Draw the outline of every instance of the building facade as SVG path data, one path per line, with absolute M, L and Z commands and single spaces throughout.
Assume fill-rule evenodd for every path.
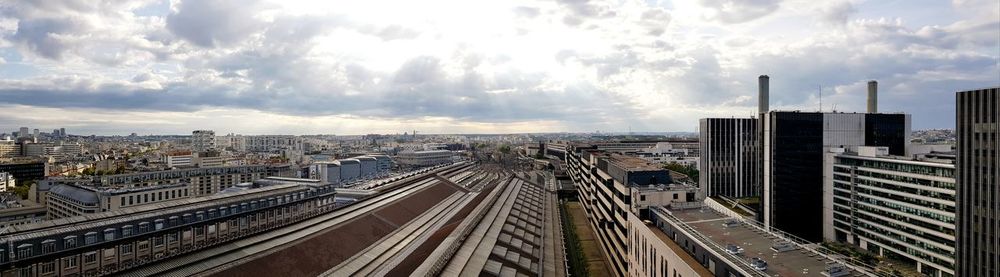
M 16 186 L 16 180 L 12 174 L 5 172 L 0 172 L 0 192 L 3 192 L 11 190 Z
M 453 152 L 448 150 L 432 150 L 428 151 L 404 151 L 399 153 L 394 159 L 401 165 L 410 166 L 429 166 L 448 163 L 452 162 Z
M 888 155 L 886 147 L 860 147 L 855 150 L 833 149 L 825 156 L 824 180 L 824 239 L 851 244 L 882 256 L 892 256 L 914 263 L 918 271 L 928 276 L 954 276 L 955 252 L 955 165 L 949 161 L 918 159 Z
M 706 196 L 720 195 L 738 198 L 760 196 L 761 166 L 761 158 L 758 146 L 758 120 L 751 118 L 708 118 L 700 120 L 700 138 L 701 160 L 699 170 L 699 182 Z
M 216 139 L 214 131 L 210 130 L 196 130 L 192 132 L 192 150 L 195 152 L 200 152 L 205 151 L 212 150 L 216 148 Z
M 999 87 L 960 92 L 956 93 L 957 169 L 957 190 L 958 194 L 956 271 L 958 276 L 996 276 L 1000 275 L 1000 212 L 1000 155 L 1000 98 Z
M 598 151 L 591 145 L 589 149 L 568 146 L 566 158 L 570 177 L 577 187 L 577 195 L 587 215 L 588 222 L 610 266 L 609 271 L 618 276 L 628 276 L 632 274 L 653 275 L 664 267 L 645 267 L 648 258 L 656 257 L 666 259 L 665 256 L 649 256 L 630 247 L 630 245 L 641 244 L 650 245 L 648 241 L 652 236 L 647 225 L 633 226 L 634 220 L 630 223 L 630 217 L 642 217 L 646 212 L 645 207 L 660 206 L 681 205 L 699 200 L 698 191 L 696 187 L 673 184 L 668 171 L 638 158 Z M 644 234 L 639 241 L 634 241 L 638 234 Z M 634 261 L 642 262 L 634 265 Z
M 908 154 L 907 146 L 910 139 L 910 116 L 906 114 L 821 113 L 811 112 L 792 112 L 772 111 L 764 114 L 761 139 L 763 163 L 762 168 L 762 197 L 760 219 L 767 226 L 776 228 L 812 242 L 822 241 L 823 221 L 821 216 L 823 207 L 823 159 L 828 149 L 856 146 L 889 146 L 888 154 L 903 156 Z

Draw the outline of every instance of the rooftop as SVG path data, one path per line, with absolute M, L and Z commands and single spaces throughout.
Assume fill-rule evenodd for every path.
M 612 154 L 609 159 L 609 162 L 616 164 L 625 169 L 629 171 L 654 171 L 665 170 L 657 165 L 636 157 L 617 154 Z
M 797 246 L 792 250 L 780 253 L 770 248 L 775 244 L 788 242 L 785 240 L 754 226 L 743 223 L 729 227 L 723 225 L 732 218 L 708 208 L 701 209 L 669 210 L 673 215 L 709 240 L 713 244 L 725 247 L 731 243 L 744 249 L 744 253 L 735 258 L 745 261 L 753 257 L 761 258 L 768 263 L 768 268 L 764 273 L 770 276 L 824 276 L 823 271 L 827 268 L 827 264 L 834 261 L 803 248 Z M 854 271 L 853 276 L 862 276 L 864 275 Z

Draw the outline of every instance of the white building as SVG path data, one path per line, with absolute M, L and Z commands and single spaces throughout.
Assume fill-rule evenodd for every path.
M 0 172 L 0 192 L 12 190 L 16 185 L 16 182 L 13 175 L 6 172 Z
M 18 156 L 21 154 L 21 145 L 17 144 L 12 140 L 0 140 L 0 158 L 6 158 Z
M 887 147 L 852 147 L 853 149 L 836 148 L 825 154 L 824 165 L 823 235 L 825 240 L 847 243 L 883 256 L 890 255 L 916 264 L 918 271 L 929 276 L 955 276 L 954 266 L 955 262 L 956 195 L 955 166 L 952 161 L 937 159 L 918 159 L 888 155 Z
M 210 130 L 196 130 L 192 132 L 192 148 L 194 152 L 200 152 L 205 151 L 212 150 L 216 148 L 216 139 L 214 131 Z

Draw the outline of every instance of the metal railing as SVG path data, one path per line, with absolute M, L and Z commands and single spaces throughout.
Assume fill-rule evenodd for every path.
M 703 235 L 697 230 L 673 215 L 670 211 L 660 207 L 657 207 L 649 209 L 654 213 L 669 221 L 673 224 L 690 238 L 695 239 L 703 243 L 706 248 L 705 250 L 713 253 L 717 257 L 725 259 L 741 273 L 746 276 L 768 276 L 768 275 L 749 266 L 745 260 L 735 255 L 726 252 L 724 247 L 717 244 L 711 239 Z

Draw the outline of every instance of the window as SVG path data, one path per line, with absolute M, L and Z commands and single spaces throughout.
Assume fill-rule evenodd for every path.
M 68 236 L 64 238 L 64 248 L 67 249 L 75 248 L 77 245 L 75 236 Z
M 32 245 L 30 244 L 23 244 L 17 247 L 17 258 L 23 259 L 31 256 L 32 254 Z
M 149 231 L 149 223 L 147 222 L 142 222 L 138 224 L 139 228 L 139 233 L 144 233 Z
M 132 253 L 132 249 L 133 245 L 131 244 L 124 244 L 120 246 L 120 253 L 123 255 L 127 255 Z
M 72 256 L 74 257 L 64 258 L 63 261 L 63 267 L 66 268 L 72 268 L 76 267 L 78 261 L 76 256 Z
M 121 228 L 122 230 L 122 237 L 127 237 L 132 235 L 133 226 L 131 225 L 126 225 Z
M 113 228 L 109 228 L 105 230 L 104 231 L 104 241 L 111 241 L 115 239 L 115 229 Z
M 674 194 L 673 195 L 673 199 L 678 199 L 678 194 L 676 193 Z
M 88 245 L 96 243 L 96 239 L 97 233 L 95 232 L 89 232 L 85 234 L 85 244 Z
M 162 219 L 156 219 L 154 222 L 154 226 L 155 230 L 160 230 L 164 228 L 164 220 Z
M 42 242 L 41 253 L 44 254 L 55 252 L 55 240 L 46 240 Z
M 96 252 L 89 252 L 84 254 L 84 264 L 91 264 L 96 262 Z
M 49 262 L 45 263 L 41 263 L 40 269 L 40 273 L 45 274 L 50 274 L 54 272 L 55 270 L 55 263 L 53 262 Z

